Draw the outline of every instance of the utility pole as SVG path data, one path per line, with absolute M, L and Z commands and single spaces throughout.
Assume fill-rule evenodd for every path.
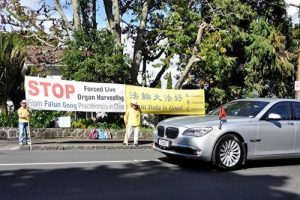
M 296 81 L 300 81 L 300 45 L 298 48 L 298 54 L 297 65 L 296 80 Z M 288 4 L 291 6 L 298 8 L 298 12 L 299 24 L 300 26 L 300 4 L 298 5 L 292 4 Z M 295 99 L 300 99 L 300 91 L 296 91 L 295 95 Z

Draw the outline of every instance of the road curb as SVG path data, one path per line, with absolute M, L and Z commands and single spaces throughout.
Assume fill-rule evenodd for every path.
M 84 145 L 66 146 L 62 145 L 56 146 L 52 146 L 36 145 L 32 145 L 32 150 L 103 150 L 110 149 L 108 150 L 119 149 L 129 150 L 144 149 L 152 149 L 152 144 L 149 144 L 145 145 L 141 145 L 136 147 L 132 145 L 125 146 L 121 145 L 90 145 L 86 146 Z M 23 146 L 19 149 L 22 150 L 30 150 L 30 147 L 28 146 Z

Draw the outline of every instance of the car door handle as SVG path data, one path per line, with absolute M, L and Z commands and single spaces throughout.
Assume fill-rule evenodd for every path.
M 294 123 L 293 122 L 289 122 L 286 124 L 290 125 L 294 125 Z
M 250 139 L 250 142 L 261 142 L 261 139 Z

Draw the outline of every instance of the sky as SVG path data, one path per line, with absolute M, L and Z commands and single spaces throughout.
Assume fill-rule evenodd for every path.
M 97 17 L 99 20 L 99 26 L 101 27 L 105 27 L 106 24 L 105 19 L 106 16 L 105 15 L 103 1 L 99 1 L 100 3 L 100 5 L 98 5 L 99 10 L 102 11 L 97 13 Z M 292 6 L 288 6 L 288 13 L 292 18 L 293 23 L 299 23 L 299 19 L 297 13 L 297 8 L 296 8 Z M 22 5 L 28 6 L 34 8 L 38 8 L 40 3 L 40 0 L 20 0 Z M 284 1 L 288 4 L 292 3 L 293 4 L 300 5 L 300 0 L 286 0 Z M 53 6 L 53 0 L 46 0 L 47 4 Z M 71 17 L 71 12 L 66 12 L 69 17 Z
M 297 8 L 292 6 L 288 6 L 287 12 L 288 10 L 288 15 L 292 17 L 292 21 L 295 25 L 295 23 L 299 23 L 299 19 L 297 11 Z M 286 3 L 289 4 L 291 3 L 292 4 L 300 5 L 300 0 L 285 0 Z
M 104 11 L 104 8 L 103 1 L 102 0 L 98 1 L 101 4 L 97 5 L 100 12 L 97 12 L 98 25 L 101 29 L 102 28 L 106 26 L 106 20 L 105 22 L 106 15 Z M 23 5 L 34 9 L 38 9 L 40 6 L 40 2 L 44 0 L 20 0 L 21 4 Z M 64 9 L 64 12 L 67 18 L 70 19 L 72 18 L 72 11 L 70 10 Z M 54 7 L 54 3 L 52 2 L 55 0 L 45 0 L 47 5 Z M 60 0 L 60 2 L 64 2 L 67 0 Z M 68 0 L 70 1 L 72 0 Z M 57 15 L 58 17 L 58 14 Z
M 106 27 L 105 15 L 103 2 L 104 1 L 100 0 L 100 5 L 98 5 L 98 8 L 100 12 L 97 12 L 97 16 L 98 28 L 102 28 Z M 287 8 L 288 14 L 292 19 L 293 24 L 299 23 L 298 13 L 297 12 L 297 8 L 292 6 L 288 6 Z M 125 49 L 124 51 L 130 55 L 133 55 L 133 42 L 124 35 L 123 34 L 122 39 L 124 42 Z M 22 5 L 30 7 L 34 9 L 39 8 L 41 0 L 20 0 Z M 176 66 L 171 66 L 165 73 L 171 72 L 173 77 L 173 86 L 175 85 L 176 81 L 174 77 L 178 72 L 177 71 Z M 158 73 L 160 69 L 158 68 L 149 67 L 149 74 L 154 77 Z M 293 4 L 300 5 L 300 0 L 286 0 L 284 1 L 288 4 Z M 67 18 L 72 18 L 72 11 L 70 10 L 64 10 Z M 167 80 L 163 79 L 162 80 L 162 88 L 166 87 L 166 84 Z M 53 0 L 46 0 L 47 4 L 53 6 Z M 159 61 L 158 60 L 153 63 L 148 64 L 153 65 L 158 63 Z M 55 13 L 55 17 L 59 17 L 59 15 Z M 51 25 L 49 22 L 49 26 Z

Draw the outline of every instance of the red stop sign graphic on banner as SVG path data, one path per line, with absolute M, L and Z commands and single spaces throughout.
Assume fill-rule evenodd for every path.
M 28 93 L 33 96 L 44 95 L 42 96 L 48 97 L 51 93 L 54 97 L 59 98 L 63 98 L 70 99 L 71 94 L 73 94 L 75 93 L 75 89 L 74 85 L 68 84 L 55 83 L 44 81 L 40 81 L 30 80 L 28 83 Z

